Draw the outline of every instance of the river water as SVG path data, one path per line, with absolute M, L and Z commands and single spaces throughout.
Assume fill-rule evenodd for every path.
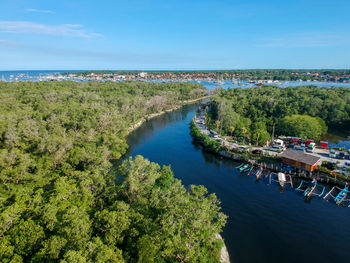
M 222 208 L 228 219 L 223 235 L 230 255 L 231 261 L 236 263 L 249 262 L 319 262 L 349 262 L 350 254 L 350 208 L 339 207 L 334 204 L 315 197 L 310 201 L 304 201 L 302 194 L 288 187 L 283 191 L 275 184 L 269 185 L 267 181 L 262 180 L 257 183 L 255 178 L 239 174 L 235 168 L 238 164 L 234 162 L 202 152 L 201 147 L 193 143 L 189 131 L 189 124 L 194 115 L 197 106 L 193 105 L 153 118 L 129 135 L 128 140 L 130 148 L 126 156 L 142 155 L 152 161 L 165 165 L 170 165 L 176 177 L 182 180 L 184 185 L 201 184 L 208 188 L 210 193 L 214 192 L 222 202 Z

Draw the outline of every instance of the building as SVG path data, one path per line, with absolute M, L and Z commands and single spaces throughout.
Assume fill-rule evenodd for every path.
M 289 149 L 288 149 L 281 155 L 283 162 L 283 163 L 296 168 L 301 169 L 308 172 L 313 172 L 317 167 L 320 157 L 319 157 L 309 154 L 302 152 Z
M 140 78 L 146 78 L 147 76 L 147 72 L 140 72 L 139 75 Z

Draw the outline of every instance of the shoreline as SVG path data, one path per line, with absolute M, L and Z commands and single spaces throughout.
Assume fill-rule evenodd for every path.
M 217 149 L 213 149 L 211 144 L 208 145 L 203 137 L 207 138 L 208 135 L 199 128 L 197 123 L 193 121 L 193 126 L 191 126 L 191 136 L 201 145 L 204 150 L 218 156 L 232 160 L 238 162 L 242 162 L 249 163 L 253 166 L 258 167 L 263 165 L 267 169 L 271 171 L 276 173 L 281 172 L 285 173 L 287 172 L 283 169 L 283 163 L 281 158 L 277 156 L 253 156 L 252 154 L 243 152 L 239 153 L 230 151 L 230 149 L 226 147 L 225 143 L 221 142 Z M 332 186 L 345 187 L 348 182 L 348 178 L 343 178 L 339 176 L 333 177 L 329 174 L 325 173 L 321 171 L 316 171 L 309 174 L 297 172 L 293 173 L 287 173 L 292 176 L 293 177 L 301 179 L 310 180 L 313 178 L 317 178 L 318 182 L 328 185 Z M 196 129 L 201 134 L 200 137 L 192 134 L 192 129 Z
M 216 238 L 221 240 L 223 243 L 223 245 L 220 251 L 220 263 L 229 263 L 231 262 L 230 259 L 228 251 L 225 243 L 221 235 L 222 234 L 216 234 Z
M 150 114 L 145 116 L 140 120 L 136 123 L 130 127 L 129 127 L 127 131 L 127 135 L 128 135 L 132 132 L 138 128 L 144 123 L 149 120 L 153 118 L 172 111 L 179 109 L 184 106 L 187 105 L 191 104 L 195 102 L 203 100 L 211 97 L 211 95 L 207 95 L 209 96 L 206 96 L 191 100 L 182 101 L 181 104 L 174 107 L 170 109 L 165 110 L 160 112 Z

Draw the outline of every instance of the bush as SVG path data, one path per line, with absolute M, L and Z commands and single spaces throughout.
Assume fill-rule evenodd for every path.
M 190 126 L 191 127 L 190 132 L 193 139 L 203 145 L 204 150 L 210 152 L 218 153 L 221 147 L 221 143 L 218 141 L 216 141 L 210 140 L 210 138 L 204 134 L 203 135 L 192 120 Z

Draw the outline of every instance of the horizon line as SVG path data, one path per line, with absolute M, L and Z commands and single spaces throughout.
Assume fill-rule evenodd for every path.
M 350 70 L 350 68 L 239 68 L 235 69 L 229 68 L 223 69 L 217 68 L 219 69 L 5 69 L 7 70 L 0 69 L 0 72 L 21 71 L 75 71 L 79 72 L 90 71 L 142 71 L 193 71 L 232 71 L 247 70 L 245 71 L 252 70 Z

